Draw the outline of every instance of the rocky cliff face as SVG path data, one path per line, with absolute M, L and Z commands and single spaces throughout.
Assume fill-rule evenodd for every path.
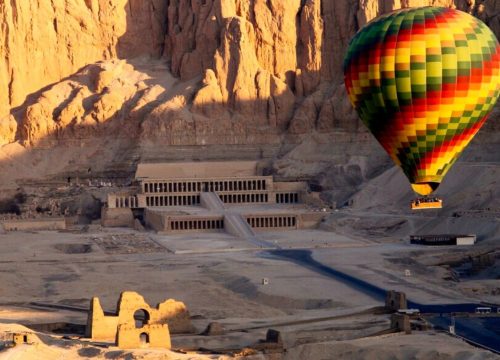
M 357 118 L 347 101 L 342 84 L 342 59 L 350 38 L 366 22 L 379 15 L 400 7 L 431 5 L 456 7 L 480 17 L 500 35 L 500 0 L 408 0 L 404 1 L 346 0 L 333 1 L 319 0 L 82 0 L 26 1 L 14 0 L 0 3 L 0 145 L 18 140 L 28 145 L 109 134 L 147 141 L 159 140 L 164 144 L 195 144 L 224 143 L 233 144 L 278 142 L 284 133 L 300 136 L 316 130 L 322 132 L 337 130 L 358 131 Z
M 2 25 L 0 32 L 0 53 L 2 57 L 0 64 L 2 88 L 9 91 L 2 91 L 0 105 L 3 114 L 7 107 L 15 107 L 21 104 L 27 95 L 38 90 L 71 74 L 83 66 L 104 59 L 142 55 L 158 56 L 163 50 L 163 36 L 166 24 L 164 14 L 166 10 L 165 1 L 119 0 L 108 1 L 98 0 L 59 0 L 49 1 L 3 1 L 0 5 L 0 17 Z M 138 36 L 146 32 L 148 36 Z

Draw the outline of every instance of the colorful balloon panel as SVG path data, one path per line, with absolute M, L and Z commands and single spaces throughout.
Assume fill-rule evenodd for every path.
M 400 166 L 417 193 L 426 195 L 435 190 L 452 165 L 482 125 L 498 99 L 500 92 L 500 46 L 494 34 L 483 22 L 468 14 L 448 8 L 425 7 L 399 10 L 376 19 L 365 26 L 352 38 L 344 63 L 345 83 L 349 98 L 362 120 L 391 157 L 396 164 Z

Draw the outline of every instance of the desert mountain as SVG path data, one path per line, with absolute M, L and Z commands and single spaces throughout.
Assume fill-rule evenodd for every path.
M 478 16 L 500 36 L 500 0 L 430 0 L 383 1 L 367 0 L 189 0 L 42 0 L 28 1 L 15 0 L 0 3 L 0 141 L 2 157 L 33 165 L 41 176 L 62 171 L 76 171 L 92 163 L 103 171 L 112 164 L 151 157 L 155 159 L 179 157 L 170 153 L 174 146 L 240 146 L 229 151 L 221 150 L 221 157 L 234 156 L 245 146 L 258 149 L 263 157 L 285 156 L 274 164 L 274 172 L 293 177 L 322 173 L 325 178 L 336 174 L 341 184 L 333 185 L 355 189 L 364 178 L 375 175 L 376 168 L 388 168 L 387 157 L 366 132 L 348 102 L 343 85 L 342 62 L 349 40 L 361 26 L 375 17 L 401 7 L 432 5 L 454 7 Z M 2 172 L 12 178 L 28 176 L 29 171 L 11 162 L 1 162 Z M 73 158 L 63 149 L 75 147 Z M 495 114 L 487 126 L 495 128 Z M 295 144 L 301 144 L 301 150 L 292 151 Z M 54 155 L 59 161 L 49 160 Z

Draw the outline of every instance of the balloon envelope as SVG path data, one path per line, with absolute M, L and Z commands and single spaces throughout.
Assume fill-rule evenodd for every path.
M 391 157 L 396 164 L 400 166 L 417 193 L 427 195 L 434 191 L 450 168 L 479 129 L 496 103 L 500 92 L 500 47 L 494 34 L 483 22 L 468 14 L 448 8 L 425 7 L 399 10 L 376 19 L 364 26 L 352 39 L 344 62 L 345 83 L 350 100 L 362 120 Z

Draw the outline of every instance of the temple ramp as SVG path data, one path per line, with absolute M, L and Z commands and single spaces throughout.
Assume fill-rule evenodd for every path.
M 232 235 L 246 240 L 261 248 L 277 248 L 277 246 L 268 242 L 260 240 L 246 220 L 241 214 L 226 211 L 224 204 L 216 193 L 212 192 L 202 192 L 200 195 L 200 202 L 202 206 L 212 211 L 224 214 L 224 228 L 226 232 Z
M 276 245 L 266 241 L 260 240 L 256 235 L 253 230 L 250 226 L 245 218 L 239 214 L 235 213 L 226 213 L 224 217 L 224 224 L 226 232 L 249 241 L 259 247 L 266 248 L 278 248 Z
M 216 193 L 212 192 L 201 192 L 200 195 L 200 200 L 201 206 L 202 206 L 212 211 L 223 212 L 225 211 L 224 204 Z

